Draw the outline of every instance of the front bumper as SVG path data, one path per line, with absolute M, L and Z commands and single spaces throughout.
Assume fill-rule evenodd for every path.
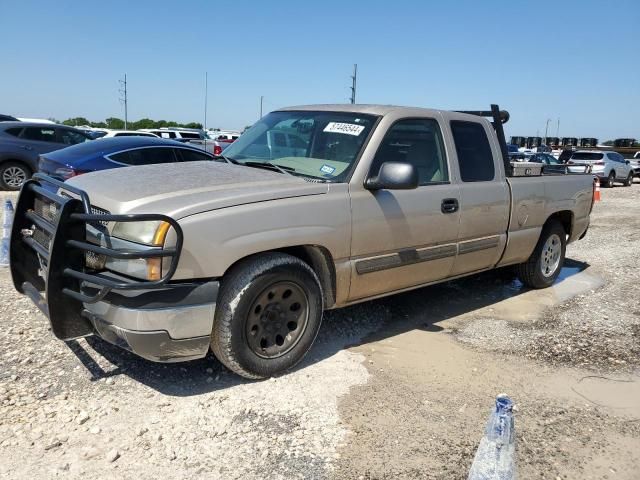
M 95 213 L 87 193 L 51 178 L 38 174 L 24 184 L 16 206 L 10 245 L 11 270 L 14 286 L 19 292 L 27 294 L 48 318 L 54 335 L 64 341 L 93 334 L 151 360 L 160 361 L 187 360 L 205 355 L 208 348 L 218 287 L 218 283 L 213 281 L 186 284 L 169 282 L 177 267 L 182 245 L 182 231 L 177 222 L 170 217 L 154 214 L 115 215 Z M 142 251 L 98 246 L 87 240 L 87 226 L 105 225 L 109 222 L 132 222 L 160 220 L 170 224 L 176 235 L 175 247 L 160 247 Z M 166 274 L 161 279 L 139 281 L 92 268 L 91 258 L 96 255 L 114 259 L 171 258 Z M 46 183 L 60 188 L 59 194 L 43 187 Z
M 97 303 L 85 304 L 83 314 L 91 323 L 95 334 L 108 342 L 130 351 L 143 358 L 157 362 L 170 362 L 185 361 L 204 357 L 208 352 L 219 285 L 217 280 L 199 283 L 187 284 L 170 284 L 164 289 L 152 291 L 139 291 L 113 292 Z M 90 295 L 94 293 L 90 288 L 85 292 Z

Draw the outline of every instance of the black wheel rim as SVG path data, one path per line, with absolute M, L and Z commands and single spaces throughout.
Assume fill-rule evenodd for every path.
M 248 345 L 255 354 L 261 357 L 270 359 L 279 357 L 289 352 L 299 341 L 307 326 L 309 315 L 309 303 L 305 291 L 298 285 L 292 282 L 280 281 L 272 284 L 266 288 L 257 296 L 252 304 L 247 316 L 245 333 Z

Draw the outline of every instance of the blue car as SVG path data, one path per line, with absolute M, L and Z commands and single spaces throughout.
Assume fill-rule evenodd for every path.
M 75 176 L 94 171 L 130 166 L 193 161 L 215 160 L 212 155 L 200 149 L 178 142 L 159 138 L 136 136 L 99 139 L 43 154 L 39 157 L 38 171 L 63 181 Z

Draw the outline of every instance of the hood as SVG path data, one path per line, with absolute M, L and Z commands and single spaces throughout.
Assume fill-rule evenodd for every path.
M 307 182 L 301 178 L 267 170 L 210 161 L 203 161 L 118 168 L 85 174 L 70 179 L 68 183 L 87 192 L 93 205 L 115 214 L 134 213 L 156 213 L 168 215 L 176 219 L 210 210 L 258 202 L 302 196 L 322 194 L 328 192 L 328 184 Z

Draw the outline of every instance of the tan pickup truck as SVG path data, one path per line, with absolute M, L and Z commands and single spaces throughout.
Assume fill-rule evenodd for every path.
M 85 174 L 63 183 L 38 175 L 24 185 L 17 205 L 11 242 L 11 269 L 16 289 L 30 296 L 48 317 L 55 336 L 64 340 L 93 334 L 153 361 L 170 362 L 201 358 L 210 350 L 230 369 L 247 378 L 264 378 L 288 369 L 300 361 L 316 339 L 324 310 L 336 308 L 508 265 L 515 265 L 522 281 L 533 289 L 553 285 L 563 264 L 566 244 L 585 236 L 593 203 L 593 176 L 539 172 L 540 165 L 509 163 L 502 124 L 509 116 L 494 106 L 487 112 L 456 112 L 390 106 L 324 105 L 286 108 L 266 115 L 224 152 L 219 161 L 139 166 Z

